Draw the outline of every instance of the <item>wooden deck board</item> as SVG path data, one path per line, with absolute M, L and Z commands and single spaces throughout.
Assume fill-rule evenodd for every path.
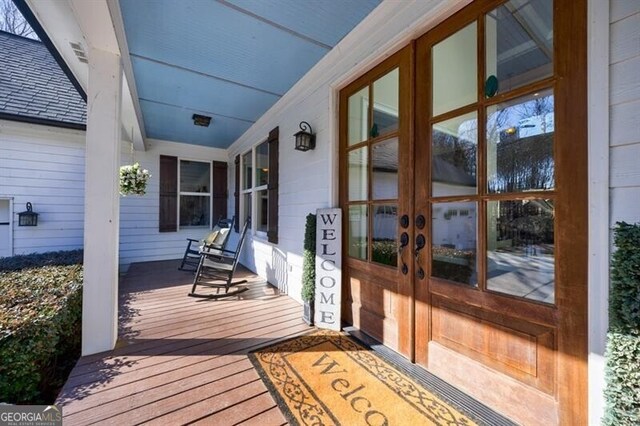
M 115 350 L 80 358 L 58 398 L 57 403 L 62 405 L 65 425 L 110 424 L 182 424 L 196 422 L 203 424 L 229 425 L 240 424 L 283 425 L 287 422 L 246 356 L 248 352 L 261 346 L 307 332 L 309 328 L 302 320 L 302 307 L 245 269 L 237 274 L 249 280 L 250 290 L 237 297 L 215 301 L 186 297 L 190 290 L 191 274 L 177 270 L 177 261 L 134 264 L 120 282 L 120 338 Z

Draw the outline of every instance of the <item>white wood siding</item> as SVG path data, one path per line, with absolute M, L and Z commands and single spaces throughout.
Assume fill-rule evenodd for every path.
M 19 254 L 83 248 L 84 221 L 84 190 L 85 132 L 9 121 L 0 121 L 0 198 L 13 198 L 13 254 Z M 171 155 L 183 158 L 207 161 L 227 161 L 226 150 L 149 139 L 147 152 L 134 152 L 134 160 L 139 162 L 143 168 L 149 169 L 152 175 L 146 196 L 123 196 L 120 205 L 120 264 L 124 267 L 133 262 L 173 259 L 180 258 L 186 246 L 186 238 L 201 238 L 207 231 L 202 229 L 181 230 L 177 232 L 163 233 L 158 232 L 159 184 L 159 155 Z M 17 213 L 25 210 L 27 201 L 32 203 L 34 211 L 40 214 L 37 227 L 19 227 Z M 124 142 L 122 149 L 122 164 L 131 164 L 130 143 Z
M 21 254 L 82 248 L 83 243 L 84 189 L 84 132 L 80 131 L 6 121 L 0 120 L 0 197 L 13 198 L 13 254 Z M 32 202 L 34 212 L 40 213 L 37 227 L 18 227 L 18 213 L 26 209 L 26 202 Z
M 611 208 L 610 223 L 612 227 L 617 221 L 640 222 L 640 2 L 627 0 L 611 0 L 610 19 L 610 196 Z
M 159 155 L 170 155 L 185 159 L 208 161 L 227 161 L 227 150 L 148 139 L 146 152 L 134 152 L 133 160 L 139 162 L 142 168 L 148 169 L 152 175 L 147 187 L 147 193 L 143 196 L 133 195 L 122 197 L 120 201 L 120 256 L 119 263 L 124 267 L 130 263 L 181 258 L 186 247 L 186 238 L 202 238 L 207 233 L 207 229 L 182 229 L 176 232 L 159 233 Z M 124 142 L 122 152 L 122 164 L 132 164 L 132 159 L 129 142 Z

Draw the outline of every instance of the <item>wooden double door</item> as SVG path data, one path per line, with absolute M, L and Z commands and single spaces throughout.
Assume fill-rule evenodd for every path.
M 343 319 L 408 358 L 507 416 L 522 424 L 585 424 L 587 413 L 586 368 L 587 358 L 587 264 L 586 9 L 585 1 L 514 0 L 474 2 L 343 89 L 340 98 L 340 201 L 343 212 Z

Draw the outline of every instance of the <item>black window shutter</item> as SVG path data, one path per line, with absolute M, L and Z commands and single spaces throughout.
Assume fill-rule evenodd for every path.
M 269 153 L 269 166 L 268 191 L 268 229 L 267 236 L 269 242 L 276 244 L 278 243 L 278 198 L 279 152 L 279 126 L 270 131 L 268 139 Z
M 160 172 L 159 203 L 159 232 L 177 232 L 177 157 L 160 155 Z
M 227 186 L 227 162 L 212 161 L 212 216 L 211 220 L 214 225 L 219 218 L 227 218 L 227 201 L 228 197 Z
M 239 223 L 241 219 L 240 216 L 240 155 L 237 155 L 235 159 L 235 190 L 234 194 L 235 200 L 235 219 L 234 228 L 235 232 L 239 232 Z

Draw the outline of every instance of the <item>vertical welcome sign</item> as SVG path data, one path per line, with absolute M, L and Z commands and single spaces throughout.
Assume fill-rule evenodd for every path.
M 318 209 L 316 213 L 316 274 L 315 297 L 315 311 L 314 322 L 317 327 L 340 331 L 341 321 L 341 232 L 342 213 L 340 208 L 330 208 L 328 209 Z

